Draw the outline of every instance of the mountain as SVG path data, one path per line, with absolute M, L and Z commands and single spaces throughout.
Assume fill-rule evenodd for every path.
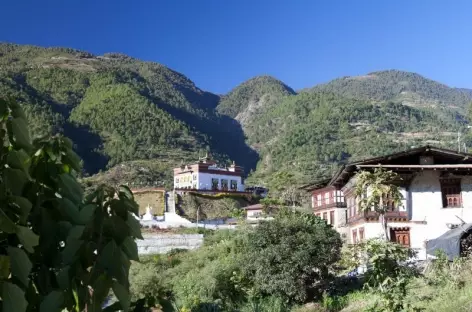
M 60 48 L 46 48 L 9 44 L 0 44 L 0 94 L 18 99 L 24 105 L 34 136 L 63 132 L 76 143 L 76 150 L 83 159 L 86 172 L 92 174 L 124 162 L 139 160 L 149 160 L 167 164 L 164 170 L 168 170 L 184 161 L 192 161 L 211 148 L 214 157 L 224 162 L 232 159 L 248 167 L 254 166 L 258 156 L 245 144 L 242 130 L 237 122 L 216 112 L 215 108 L 219 102 L 219 96 L 201 90 L 185 76 L 157 63 L 145 62 L 117 53 L 111 53 L 100 56 L 77 50 Z
M 226 95 L 219 96 L 200 89 L 187 77 L 158 63 L 146 62 L 117 53 L 98 55 L 72 49 L 40 47 L 0 43 L 0 95 L 14 97 L 22 104 L 27 114 L 32 132 L 35 136 L 62 132 L 74 141 L 76 150 L 83 160 L 85 181 L 87 185 L 103 182 L 128 183 L 133 186 L 156 185 L 170 186 L 172 182 L 172 168 L 184 162 L 194 161 L 208 151 L 220 162 L 227 163 L 231 160 L 251 171 L 245 184 L 265 184 L 269 186 L 302 184 L 330 174 L 341 164 L 350 161 L 410 148 L 414 145 L 430 144 L 457 148 L 457 131 L 466 132 L 466 113 L 472 99 L 472 90 L 452 88 L 416 74 L 394 70 L 374 72 L 363 76 L 340 78 L 298 93 L 282 82 L 270 76 L 255 77 L 237 86 Z M 466 136 L 465 143 L 472 147 L 472 138 Z
M 256 169 L 248 179 L 248 183 L 276 185 L 278 177 L 291 180 L 297 184 L 307 183 L 322 176 L 328 176 L 342 163 L 354 160 L 406 149 L 414 145 L 432 144 L 456 148 L 457 131 L 463 129 L 465 122 L 465 113 L 472 100 L 470 90 L 451 88 L 413 73 L 392 70 L 372 73 L 362 76 L 341 78 L 298 93 L 283 88 L 283 83 L 272 80 L 257 79 L 257 84 L 250 80 L 237 87 L 226 96 L 229 100 L 223 108 L 217 107 L 222 113 L 227 112 L 240 121 L 247 137 L 247 142 L 259 152 L 260 159 Z M 257 114 L 252 113 L 249 109 L 252 105 L 259 109 Z M 261 97 L 271 101 L 260 101 Z M 227 108 L 232 106 L 233 110 L 228 112 Z M 239 116 L 250 116 L 249 120 Z M 274 83 L 280 87 L 274 88 Z M 264 90 L 261 96 L 259 90 Z
M 344 97 L 367 100 L 376 102 L 389 101 L 396 102 L 415 107 L 429 108 L 441 108 L 456 109 L 463 112 L 467 109 L 471 102 L 471 98 L 472 90 L 464 89 L 452 88 L 414 73 L 396 70 L 388 70 L 374 72 L 361 76 L 345 77 L 334 80 L 325 84 L 317 85 L 309 91 L 316 91 L 331 92 L 340 95 Z

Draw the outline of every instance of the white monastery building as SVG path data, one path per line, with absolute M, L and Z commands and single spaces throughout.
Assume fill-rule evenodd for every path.
M 179 167 L 174 169 L 174 190 L 196 190 L 200 191 L 204 190 L 213 191 L 223 191 L 244 192 L 243 176 L 244 172 L 242 166 L 236 166 L 234 162 L 230 167 L 220 167 L 207 155 L 196 163 Z
M 398 153 L 348 164 L 343 166 L 331 179 L 319 182 L 303 188 L 312 193 L 312 206 L 315 214 L 324 219 L 338 231 L 346 242 L 355 243 L 365 239 L 379 237 L 384 233 L 376 211 L 359 212 L 354 189 L 356 181 L 356 173 L 362 170 L 373 170 L 380 167 L 395 172 L 402 178 L 395 182 L 400 188 L 403 198 L 401 205 L 395 206 L 393 202 L 389 203 L 390 210 L 386 215 L 389 232 L 390 240 L 410 247 L 418 252 L 418 259 L 426 259 L 426 242 L 436 238 L 463 222 L 472 224 L 472 155 L 429 146 L 425 146 Z

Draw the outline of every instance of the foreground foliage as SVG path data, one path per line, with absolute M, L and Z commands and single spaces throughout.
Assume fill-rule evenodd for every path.
M 0 255 L 0 272 L 2 311 L 61 311 L 65 308 L 71 311 L 100 311 L 105 298 L 111 289 L 119 300 L 115 307 L 127 311 L 130 305 L 128 274 L 131 260 L 138 260 L 137 247 L 134 239 L 141 237 L 139 222 L 134 217 L 138 211 L 131 192 L 125 186 L 118 190 L 103 186 L 85 198 L 76 177 L 80 170 L 79 159 L 72 149 L 72 141 L 62 136 L 40 138 L 31 143 L 24 112 L 15 101 L 0 100 L 0 135 L 2 142 L 0 153 Z

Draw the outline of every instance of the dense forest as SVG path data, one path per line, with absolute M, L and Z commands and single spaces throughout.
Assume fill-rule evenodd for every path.
M 172 180 L 170 168 L 185 162 L 193 161 L 208 151 L 223 164 L 233 160 L 244 166 L 249 176 L 246 184 L 274 185 L 280 177 L 292 179 L 294 184 L 302 184 L 329 174 L 341 163 L 403 149 L 426 143 L 447 147 L 456 146 L 457 132 L 465 129 L 467 108 L 472 100 L 472 90 L 452 88 L 425 78 L 417 74 L 393 70 L 371 73 L 365 76 L 345 77 L 297 93 L 281 81 L 268 76 L 255 77 L 241 84 L 225 95 L 220 96 L 201 90 L 185 76 L 157 63 L 145 62 L 117 53 L 111 53 L 100 56 L 77 50 L 62 48 L 48 48 L 0 43 L 0 95 L 15 97 L 25 109 L 33 136 L 62 132 L 75 142 L 74 148 L 83 160 L 84 176 L 89 184 L 105 181 L 113 183 L 127 183 L 132 186 L 147 185 L 169 185 Z

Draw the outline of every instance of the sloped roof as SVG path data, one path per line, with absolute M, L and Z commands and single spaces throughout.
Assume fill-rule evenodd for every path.
M 324 179 L 316 181 L 312 183 L 303 185 L 298 189 L 302 190 L 309 191 L 316 189 L 322 188 L 326 186 L 327 186 L 331 179 L 329 177 L 328 179 Z
M 472 154 L 457 152 L 457 151 L 425 145 L 427 146 L 415 148 L 408 150 L 383 156 L 352 162 L 341 167 L 331 179 L 328 184 L 329 185 L 341 184 L 349 179 L 350 177 L 354 175 L 357 170 L 357 166 L 361 165 L 386 164 L 409 164 L 404 161 L 411 160 L 414 156 L 418 157 L 422 155 L 429 155 L 433 156 L 445 164 L 449 162 L 450 165 L 451 163 L 472 164 Z

